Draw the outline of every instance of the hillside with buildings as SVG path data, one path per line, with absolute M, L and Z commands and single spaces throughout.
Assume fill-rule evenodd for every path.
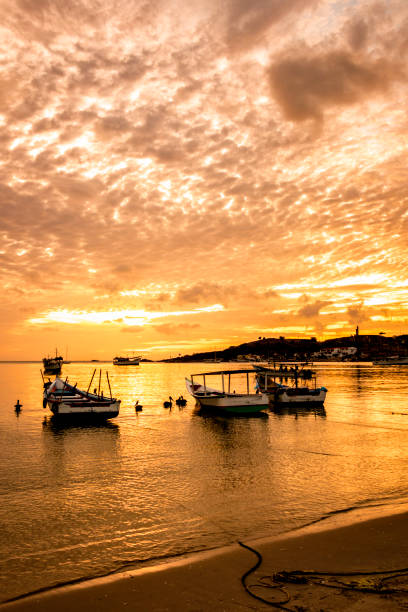
M 408 335 L 404 335 L 389 337 L 381 334 L 377 335 L 367 335 L 359 334 L 358 327 L 355 334 L 347 337 L 335 338 L 320 342 L 314 337 L 307 339 L 288 339 L 282 336 L 275 338 L 260 337 L 254 341 L 230 347 L 221 351 L 204 352 L 181 356 L 163 361 L 172 362 L 203 361 L 207 362 L 222 361 L 255 361 L 278 360 L 321 361 L 327 360 L 340 361 L 366 361 L 395 355 L 402 356 L 408 356 Z

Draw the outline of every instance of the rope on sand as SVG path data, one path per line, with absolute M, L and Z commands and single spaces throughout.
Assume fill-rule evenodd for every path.
M 273 585 L 271 584 L 264 584 L 262 581 L 264 577 L 261 580 L 258 585 L 247 585 L 246 580 L 249 575 L 256 571 L 263 561 L 262 555 L 256 550 L 238 540 L 238 544 L 242 547 L 254 553 L 257 557 L 257 563 L 241 576 L 241 583 L 248 594 L 259 601 L 271 606 L 285 610 L 291 610 L 283 605 L 290 601 L 290 595 L 283 587 L 278 584 Z M 275 589 L 285 596 L 280 601 L 270 601 L 255 593 L 251 590 L 256 587 L 269 588 Z
M 382 595 L 398 594 L 403 595 L 408 595 L 408 586 L 404 588 L 391 587 L 386 584 L 389 580 L 408 577 L 408 568 L 403 568 L 386 571 L 368 571 L 340 572 L 306 571 L 299 570 L 289 571 L 282 571 L 275 573 L 271 576 L 262 576 L 256 584 L 247 585 L 247 578 L 260 567 L 263 560 L 262 556 L 258 551 L 238 540 L 239 545 L 254 553 L 258 562 L 241 576 L 241 582 L 248 595 L 270 606 L 291 612 L 295 612 L 284 605 L 290 601 L 291 597 L 287 590 L 282 586 L 291 584 L 306 585 L 306 584 L 335 589 L 342 591 L 352 591 Z M 254 592 L 255 588 L 262 589 L 272 589 L 281 593 L 284 597 L 276 601 L 269 600 Z

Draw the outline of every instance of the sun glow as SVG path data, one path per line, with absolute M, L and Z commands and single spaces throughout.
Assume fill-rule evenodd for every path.
M 365 274 L 347 277 L 337 281 L 334 281 L 332 284 L 337 287 L 359 285 L 365 285 L 363 284 L 372 285 L 381 285 L 389 281 L 388 275 L 384 274 L 369 273 Z
M 70 311 L 66 309 L 51 311 L 38 318 L 33 318 L 28 321 L 32 324 L 58 323 L 73 324 L 95 324 L 118 323 L 131 326 L 142 326 L 146 325 L 152 320 L 169 317 L 174 317 L 204 313 L 223 311 L 224 307 L 220 304 L 214 304 L 214 305 L 191 310 L 163 312 L 149 312 L 142 310 L 129 310 L 107 311 L 95 312 L 97 311 Z

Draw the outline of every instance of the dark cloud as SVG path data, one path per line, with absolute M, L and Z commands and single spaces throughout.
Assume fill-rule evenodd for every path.
M 353 324 L 359 324 L 369 319 L 369 316 L 365 309 L 363 303 L 358 305 L 349 307 L 347 310 L 347 314 L 349 322 Z
M 217 301 L 222 300 L 225 295 L 225 289 L 220 285 L 216 283 L 209 283 L 201 283 L 185 288 L 179 289 L 175 297 L 175 301 L 181 304 L 198 304 L 209 299 L 213 301 Z
M 365 47 L 368 39 L 368 26 L 366 21 L 360 18 L 355 20 L 351 23 L 349 28 L 348 37 L 349 43 L 353 50 L 356 51 L 360 50 Z
M 311 318 L 315 317 L 319 314 L 320 310 L 331 303 L 331 302 L 319 300 L 313 303 L 307 304 L 298 310 L 298 315 L 303 316 L 307 318 Z
M 268 290 L 262 290 L 259 292 L 259 296 L 266 299 L 270 298 L 274 298 L 279 297 L 279 294 L 275 291 L 271 289 L 266 289 Z
M 122 115 L 107 115 L 97 120 L 94 126 L 94 130 L 97 137 L 108 142 L 114 138 L 126 136 L 131 131 L 131 126 L 128 120 Z
M 133 83 L 139 80 L 147 71 L 146 58 L 142 58 L 138 56 L 134 55 L 130 55 L 124 59 L 119 66 L 119 78 L 129 82 Z
M 206 282 L 192 284 L 183 288 L 178 289 L 174 297 L 174 303 L 184 305 L 205 305 L 217 303 L 227 304 L 236 303 L 242 300 L 245 301 L 259 298 L 254 290 L 244 284 L 225 281 L 222 283 L 208 281 Z
M 326 109 L 337 106 L 348 106 L 365 99 L 375 94 L 384 93 L 392 82 L 403 77 L 403 72 L 400 65 L 389 62 L 385 59 L 374 61 L 367 59 L 363 61 L 346 51 L 331 51 L 324 54 L 316 55 L 306 50 L 303 54 L 288 56 L 275 61 L 269 70 L 269 75 L 272 92 L 286 118 L 295 121 L 303 121 L 309 119 L 322 120 Z
M 345 201 L 354 200 L 360 197 L 361 193 L 357 187 L 351 185 L 346 188 L 343 195 Z
M 185 160 L 186 157 L 184 148 L 180 142 L 176 141 L 173 143 L 166 143 L 165 145 L 152 148 L 148 147 L 146 150 L 146 154 L 153 157 L 160 163 L 170 164 L 179 162 Z

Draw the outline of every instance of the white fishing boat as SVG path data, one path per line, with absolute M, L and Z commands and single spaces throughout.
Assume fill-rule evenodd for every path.
M 292 404 L 309 405 L 322 405 L 326 399 L 327 389 L 323 387 L 312 389 L 308 387 L 296 387 L 282 386 L 282 389 L 277 389 L 274 393 L 274 404 L 279 405 Z
M 113 365 L 122 366 L 126 366 L 139 365 L 140 361 L 141 361 L 142 357 L 138 356 L 130 356 L 132 357 L 127 356 L 121 357 L 122 356 L 118 356 L 113 358 Z
M 312 375 L 307 384 L 304 378 L 299 386 L 299 378 L 296 374 L 291 380 L 291 385 L 285 384 L 276 381 L 282 379 L 281 375 L 264 369 L 263 371 L 257 371 L 256 378 L 259 389 L 263 392 L 269 394 L 271 402 L 274 406 L 285 405 L 307 405 L 314 406 L 323 404 L 326 398 L 327 390 L 325 387 L 317 387 L 316 377 Z
M 202 408 L 210 409 L 230 414 L 253 414 L 268 409 L 269 405 L 269 398 L 266 393 L 256 392 L 250 392 L 250 380 L 253 381 L 254 371 L 245 369 L 246 370 L 230 370 L 200 373 L 191 375 L 190 379 L 186 378 L 186 387 L 189 393 L 195 398 Z M 217 377 L 221 382 L 221 389 L 216 389 L 208 386 L 207 383 L 209 377 Z M 231 391 L 232 386 L 230 382 L 233 382 L 233 386 L 242 386 L 244 392 L 239 392 Z M 242 376 L 240 382 L 236 377 Z M 242 375 L 245 375 L 243 382 Z
M 44 382 L 44 392 L 43 403 L 44 407 L 48 406 L 55 417 L 74 419 L 72 418 L 91 419 L 109 419 L 118 416 L 120 407 L 120 400 L 116 399 L 112 397 L 108 373 L 107 378 L 109 388 L 110 396 L 105 396 L 101 390 L 101 372 L 99 378 L 99 386 L 93 393 L 89 392 L 95 372 L 95 370 L 87 391 L 81 390 L 58 377 L 53 381 Z

